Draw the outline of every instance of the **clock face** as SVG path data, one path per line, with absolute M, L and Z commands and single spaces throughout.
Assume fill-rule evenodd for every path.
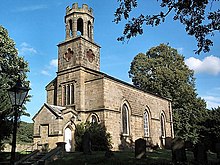
M 67 52 L 63 55 L 63 57 L 67 62 L 71 60 L 70 59 L 73 57 L 73 50 L 72 52 L 71 48 L 68 48 Z
M 92 63 L 94 61 L 95 57 L 94 53 L 93 52 L 90 48 L 86 53 L 86 56 L 89 62 Z

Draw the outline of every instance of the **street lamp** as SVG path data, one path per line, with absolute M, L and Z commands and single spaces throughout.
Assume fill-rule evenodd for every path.
M 8 92 L 10 99 L 14 112 L 13 130 L 12 144 L 11 155 L 11 164 L 14 164 L 15 160 L 16 142 L 17 125 L 18 119 L 18 111 L 20 107 L 21 107 L 24 102 L 29 90 L 29 88 L 24 86 L 23 87 L 20 77 L 20 75 L 16 83 L 12 88 L 8 89 Z

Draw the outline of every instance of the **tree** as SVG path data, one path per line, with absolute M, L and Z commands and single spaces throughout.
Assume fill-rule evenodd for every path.
M 220 107 L 216 108 L 211 109 L 213 110 L 207 110 L 207 114 L 204 120 L 202 121 L 200 121 L 199 125 L 201 126 L 200 137 L 200 141 L 201 141 L 206 144 L 206 145 L 211 151 L 215 151 L 215 145 L 216 143 L 220 143 L 220 117 L 219 119 L 220 113 Z
M 158 14 L 148 15 L 140 14 L 140 15 L 129 20 L 129 18 L 131 11 L 138 7 L 138 0 L 118 0 L 120 6 L 116 9 L 114 22 L 119 23 L 123 18 L 129 21 L 125 25 L 124 29 L 123 36 L 118 38 L 119 41 L 123 41 L 132 37 L 143 34 L 143 25 L 146 24 L 146 26 L 157 26 L 164 22 L 169 15 L 173 14 L 173 20 L 178 21 L 185 26 L 185 30 L 188 35 L 194 36 L 197 41 L 197 45 L 198 49 L 195 53 L 200 53 L 201 51 L 206 52 L 210 51 L 210 46 L 213 46 L 213 42 L 210 38 L 210 36 L 213 36 L 215 32 L 220 32 L 220 9 L 214 10 L 214 5 L 219 6 L 218 2 L 216 2 L 220 0 L 163 0 L 159 3 L 161 10 Z M 166 10 L 165 13 L 163 10 Z
M 7 92 L 7 89 L 14 85 L 17 79 L 19 74 L 24 84 L 28 85 L 30 83 L 24 79 L 28 78 L 27 77 L 26 73 L 28 72 L 28 64 L 23 58 L 18 56 L 18 54 L 14 41 L 10 38 L 6 29 L 1 26 L 0 27 L 0 80 L 1 78 L 0 85 L 0 146 L 2 141 L 2 140 L 9 137 L 12 131 L 12 121 L 13 111 L 12 111 L 9 99 Z M 27 114 L 24 107 L 23 107 L 22 111 L 19 112 L 19 115 Z
M 170 46 L 163 44 L 152 48 L 145 54 L 141 53 L 136 56 L 132 62 L 130 67 L 129 76 L 132 80 L 133 84 L 140 89 L 149 92 L 160 95 L 160 96 L 172 99 L 172 104 L 174 123 L 175 132 L 176 136 L 180 136 L 186 140 L 189 140 L 195 143 L 198 141 L 199 135 L 199 129 L 197 124 L 202 118 L 205 111 L 206 103 L 202 99 L 197 97 L 195 86 L 195 79 L 193 76 L 193 71 L 188 68 L 184 62 L 184 57 L 178 54 L 177 50 L 170 47 Z

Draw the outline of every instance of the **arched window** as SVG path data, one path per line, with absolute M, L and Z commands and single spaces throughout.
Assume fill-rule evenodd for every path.
M 144 114 L 144 137 L 149 137 L 149 115 L 147 111 L 145 111 Z
M 72 22 L 71 18 L 69 21 L 69 36 L 72 37 L 73 33 Z
M 88 28 L 87 30 L 88 36 L 88 38 L 92 38 L 92 26 L 90 21 L 88 21 L 88 26 L 87 24 Z
M 122 111 L 122 133 L 128 135 L 129 133 L 129 123 L 128 116 L 129 112 L 128 114 L 128 108 L 126 104 L 123 104 Z
M 83 37 L 83 20 L 84 19 L 80 18 L 77 20 L 77 35 L 82 35 Z
M 165 118 L 163 112 L 161 115 L 161 120 L 160 118 L 161 124 L 161 137 L 164 138 L 165 138 Z
M 98 120 L 96 116 L 94 115 L 92 115 L 91 118 L 91 123 L 98 123 Z

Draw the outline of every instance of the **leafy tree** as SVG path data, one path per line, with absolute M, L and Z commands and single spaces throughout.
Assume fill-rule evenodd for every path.
M 202 99 L 197 97 L 195 86 L 195 80 L 193 76 L 193 71 L 188 68 L 184 62 L 184 57 L 178 54 L 177 50 L 170 47 L 170 46 L 163 44 L 152 48 L 145 54 L 141 53 L 136 56 L 132 62 L 129 73 L 129 77 L 132 78 L 132 81 L 135 86 L 147 92 L 151 92 L 159 95 L 165 97 L 172 99 L 172 104 L 174 123 L 175 132 L 176 136 L 180 136 L 186 140 L 196 143 L 199 137 L 199 129 L 197 124 L 202 118 L 205 112 L 206 103 Z
M 219 6 L 219 0 L 162 0 L 158 3 L 158 7 L 160 4 L 161 10 L 156 14 L 151 15 L 147 14 L 140 14 L 139 16 L 129 19 L 130 14 L 134 9 L 138 7 L 138 0 L 118 0 L 120 6 L 116 9 L 114 22 L 119 23 L 123 18 L 129 21 L 125 25 L 124 29 L 123 36 L 118 38 L 118 40 L 123 41 L 132 37 L 143 34 L 143 25 L 150 26 L 157 26 L 166 21 L 167 17 L 173 13 L 172 20 L 178 21 L 185 26 L 185 30 L 188 35 L 194 36 L 197 41 L 198 50 L 195 52 L 199 54 L 201 51 L 206 52 L 210 51 L 210 46 L 213 46 L 213 41 L 209 38 L 216 32 L 220 32 L 220 9 L 216 9 L 212 6 Z
M 207 147 L 213 151 L 215 151 L 215 145 L 216 143 L 220 143 L 220 117 L 219 119 L 220 113 L 220 107 L 209 110 L 207 110 L 207 114 L 204 120 L 202 122 L 201 120 L 199 124 L 201 127 L 200 137 L 200 141 L 201 141 L 206 144 Z
M 21 57 L 20 57 L 16 54 L 18 54 L 14 41 L 10 38 L 6 29 L 1 26 L 0 27 L 0 80 L 1 78 L 0 85 L 0 146 L 1 144 L 3 139 L 8 138 L 10 135 L 12 131 L 12 121 L 13 111 L 12 111 L 9 99 L 7 92 L 7 89 L 14 85 L 17 79 L 19 74 L 24 84 L 28 85 L 29 83 L 30 82 L 24 80 L 27 78 L 26 72 L 28 72 L 28 65 L 26 61 Z M 25 111 L 25 107 L 19 113 L 19 115 L 27 114 Z
M 87 123 L 81 123 L 76 125 L 75 138 L 76 146 L 76 150 L 78 151 L 82 151 L 82 145 L 83 141 L 82 140 L 85 133 L 87 130 L 90 134 L 91 138 L 91 149 L 94 151 L 105 151 L 110 149 L 111 147 L 111 138 L 110 133 L 107 132 L 106 128 L 103 124 L 93 123 L 85 122 Z
M 33 141 L 33 123 L 28 123 L 21 121 L 20 123 L 19 121 L 19 125 L 17 133 L 17 143 L 32 143 Z

